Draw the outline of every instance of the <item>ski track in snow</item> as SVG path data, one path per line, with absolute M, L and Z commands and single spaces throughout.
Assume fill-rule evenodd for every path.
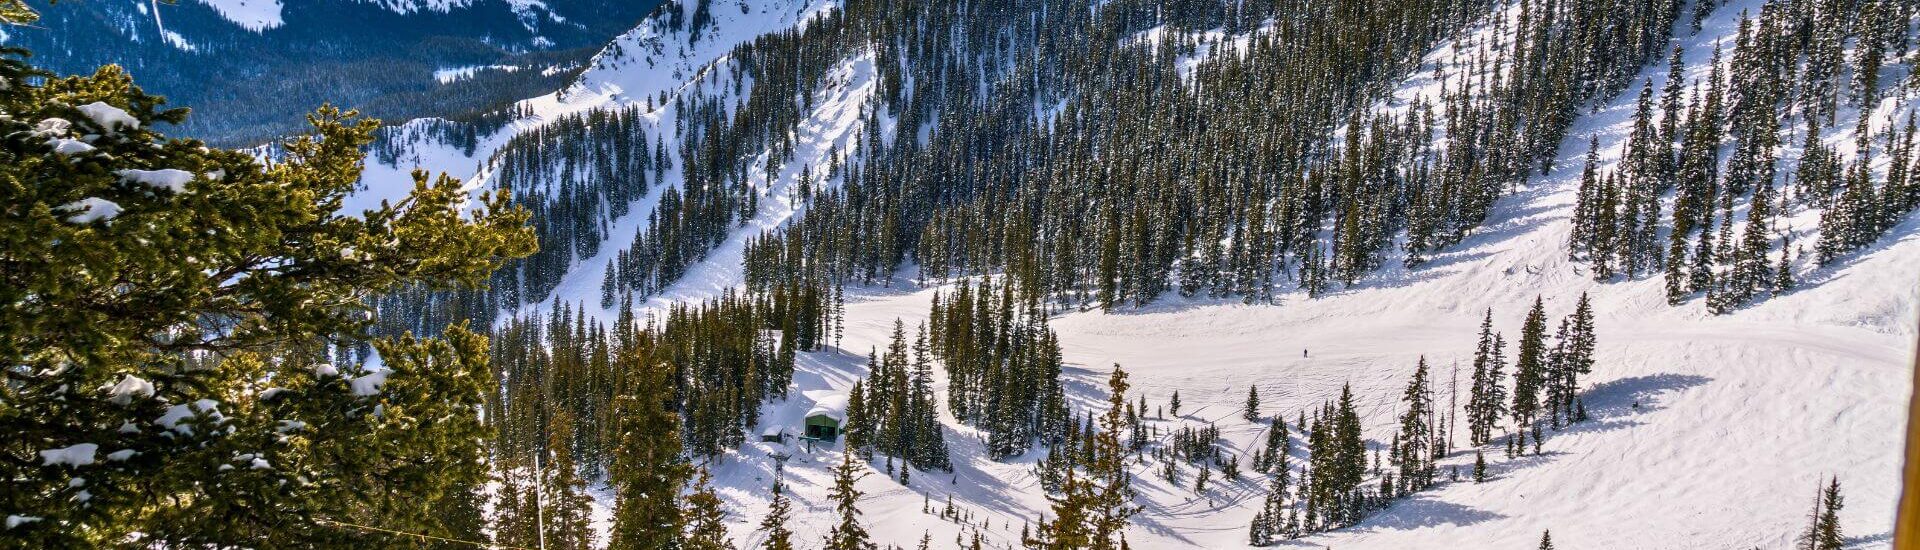
M 1546 529 L 1566 548 L 1783 548 L 1803 525 L 1817 482 L 1838 474 L 1848 498 L 1841 518 L 1852 548 L 1888 547 L 1916 317 L 1914 275 L 1920 272 L 1920 219 L 1910 215 L 1882 241 L 1833 267 L 1802 274 L 1800 288 L 1725 316 L 1709 316 L 1698 299 L 1670 308 L 1658 277 L 1600 285 L 1565 254 L 1569 220 L 1588 135 L 1600 137 L 1603 161 L 1617 158 L 1630 125 L 1637 84 L 1580 120 L 1566 138 L 1552 172 L 1503 199 L 1477 232 L 1415 271 L 1393 264 L 1355 287 L 1310 300 L 1298 292 L 1281 294 L 1273 305 L 1168 297 L 1139 310 L 1061 313 L 1052 323 L 1063 339 L 1069 400 L 1084 411 L 1104 407 L 1104 380 L 1114 362 L 1126 366 L 1134 388 L 1158 407 L 1180 389 L 1186 415 L 1152 421 L 1162 430 L 1217 421 L 1226 447 L 1245 458 L 1266 429 L 1238 418 L 1248 385 L 1259 387 L 1265 413 L 1292 419 L 1351 385 L 1371 444 L 1382 445 L 1395 429 L 1398 399 L 1418 357 L 1428 358 L 1441 402 L 1458 368 L 1470 362 L 1480 317 L 1492 307 L 1496 329 L 1515 336 L 1534 297 L 1544 296 L 1550 320 L 1568 314 L 1582 291 L 1592 294 L 1599 336 L 1596 370 L 1583 381 L 1593 421 L 1548 435 L 1542 455 L 1507 460 L 1497 445 L 1486 448 L 1492 477 L 1487 483 L 1447 482 L 1390 506 L 1357 526 L 1279 544 L 1283 547 L 1392 548 L 1532 548 Z M 758 442 L 760 427 L 799 424 L 816 397 L 845 390 L 864 374 L 867 349 L 885 346 L 896 318 L 911 326 L 924 320 L 934 288 L 915 288 L 909 271 L 885 286 L 849 290 L 844 347 L 801 354 L 790 395 L 765 404 L 747 443 L 714 463 L 715 488 L 727 504 L 731 535 L 740 548 L 756 547 L 779 452 L 791 454 L 783 469 L 794 505 L 795 542 L 816 548 L 834 521 L 826 495 L 840 450 Z M 725 52 L 754 36 L 804 23 L 834 4 L 791 0 L 758 6 L 751 15 L 716 8 L 716 23 L 690 51 L 683 33 L 663 36 L 647 24 L 614 41 L 574 86 L 524 102 L 538 114 L 484 139 L 472 157 L 441 146 L 422 146 L 399 167 L 372 164 L 347 212 L 405 195 L 411 166 L 476 167 L 513 134 L 567 113 L 656 99 L 649 139 L 671 138 L 675 113 L 657 97 L 730 82 Z M 1020 531 L 1049 508 L 1031 471 L 1041 451 L 1000 463 L 986 458 L 978 432 L 945 416 L 955 473 L 915 472 L 908 488 L 876 472 L 859 482 L 864 520 L 879 542 L 913 547 L 924 531 L 941 546 L 974 529 L 921 512 L 925 504 L 937 514 L 948 499 L 980 523 L 990 546 L 1017 545 Z M 740 255 L 745 239 L 802 214 L 786 198 L 801 165 L 822 173 L 829 149 L 847 151 L 875 82 L 871 56 L 843 60 L 797 132 L 796 157 L 774 181 L 756 180 L 761 209 L 678 282 L 640 306 L 648 311 L 716 296 L 741 281 Z M 1167 485 L 1148 465 L 1133 468 L 1143 510 L 1127 534 L 1134 548 L 1245 548 L 1247 523 L 1261 505 L 1264 480 L 1216 481 L 1206 495 Z M 520 313 L 546 310 L 558 301 L 597 304 L 602 268 L 652 210 L 664 186 L 656 182 L 628 215 L 615 221 L 596 254 L 577 263 L 551 298 Z M 1728 42 L 1741 9 L 1757 12 L 1758 0 L 1738 0 L 1716 11 L 1699 34 L 1679 30 L 1691 76 L 1704 76 L 1715 37 Z M 1396 109 L 1441 87 L 1433 72 L 1454 59 L 1450 43 L 1440 45 L 1381 108 Z M 606 533 L 612 493 L 596 488 L 596 528 Z M 1470 469 L 1473 450 L 1460 448 L 1440 466 Z M 1803 232 L 1817 219 L 1803 212 L 1787 220 Z M 486 169 L 474 168 L 468 186 L 489 187 Z M 1659 85 L 1666 71 L 1660 62 L 1641 73 Z M 1485 37 L 1491 28 L 1482 24 L 1464 35 Z M 590 313 L 611 319 L 615 312 L 589 306 Z M 678 166 L 661 180 L 678 186 Z

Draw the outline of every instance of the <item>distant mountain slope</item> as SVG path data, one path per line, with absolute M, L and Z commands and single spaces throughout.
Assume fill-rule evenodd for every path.
M 38 63 L 64 73 L 89 72 L 101 64 L 117 63 L 129 68 L 149 90 L 168 96 L 173 105 L 195 108 L 187 132 L 228 146 L 249 144 L 301 128 L 305 111 L 324 102 L 361 108 L 370 114 L 396 120 L 477 112 L 549 91 L 565 83 L 578 63 L 612 36 L 629 29 L 658 4 L 658 0 L 420 0 L 344 1 L 322 0 L 184 0 L 174 3 L 134 0 L 48 3 L 38 0 L 30 2 L 43 16 L 34 26 L 0 29 L 0 43 L 32 49 Z M 471 77 L 445 83 L 435 73 L 483 65 L 532 69 L 471 71 Z

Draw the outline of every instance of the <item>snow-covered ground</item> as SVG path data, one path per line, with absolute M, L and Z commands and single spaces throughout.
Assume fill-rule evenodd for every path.
M 1249 385 L 1259 387 L 1266 413 L 1292 418 L 1352 385 L 1368 436 L 1381 445 L 1391 435 L 1400 392 L 1420 356 L 1433 365 L 1441 402 L 1472 352 L 1481 315 L 1491 307 L 1497 329 L 1514 336 L 1535 296 L 1544 297 L 1550 317 L 1567 315 L 1582 292 L 1593 296 L 1599 336 L 1596 371 L 1584 381 L 1591 422 L 1548 435 L 1543 455 L 1510 460 L 1492 448 L 1490 481 L 1449 483 L 1395 504 L 1357 526 L 1284 545 L 1344 548 L 1531 548 L 1548 528 L 1562 548 L 1785 548 L 1804 523 L 1817 482 L 1838 475 L 1848 498 L 1841 520 L 1854 548 L 1887 548 L 1897 485 L 1900 443 L 1916 332 L 1916 274 L 1920 274 L 1920 218 L 1911 215 L 1878 244 L 1830 268 L 1802 270 L 1799 289 L 1725 316 L 1710 316 L 1699 302 L 1668 307 L 1659 278 L 1601 285 L 1565 253 L 1574 194 L 1589 135 L 1599 136 L 1603 160 L 1617 158 L 1631 123 L 1635 87 L 1577 123 L 1552 171 L 1499 203 L 1485 227 L 1416 270 L 1389 269 L 1354 287 L 1311 300 L 1295 292 L 1263 306 L 1169 297 L 1139 310 L 1063 313 L 1052 323 L 1064 342 L 1070 400 L 1080 407 L 1101 407 L 1106 372 L 1120 362 L 1153 406 L 1180 390 L 1183 417 L 1153 420 L 1163 431 L 1179 425 L 1217 421 L 1227 444 L 1245 459 L 1264 429 L 1237 415 Z M 513 133 L 572 111 L 655 100 L 654 128 L 671 129 L 676 115 L 658 97 L 686 92 L 727 69 L 724 52 L 757 35 L 797 25 L 833 7 L 830 2 L 790 0 L 756 4 L 747 15 L 724 9 L 695 46 L 645 25 L 609 46 L 574 86 L 527 102 L 537 115 L 485 139 L 473 156 L 427 145 L 403 167 L 371 166 L 360 202 L 406 191 L 400 179 L 414 163 L 443 169 L 476 166 L 470 184 L 483 185 L 489 175 L 481 163 Z M 955 473 L 915 472 L 909 488 L 876 473 L 862 481 L 864 519 L 881 542 L 911 547 L 927 532 L 940 547 L 978 528 L 993 548 L 1017 543 L 1021 530 L 1049 507 L 1031 468 L 1039 453 L 1001 463 L 987 459 L 975 431 L 946 418 Z M 801 164 L 822 165 L 829 151 L 845 151 L 874 87 L 871 58 L 844 60 L 798 131 L 797 158 L 773 181 L 753 182 L 766 193 L 760 212 L 678 283 L 643 305 L 649 309 L 713 296 L 739 282 L 742 240 L 801 214 L 784 199 Z M 840 450 L 762 443 L 754 440 L 713 466 L 737 546 L 756 547 L 778 453 L 796 502 L 794 528 L 803 547 L 816 547 L 832 523 L 825 497 Z M 849 289 L 844 349 L 802 354 L 790 398 L 765 405 L 761 425 L 796 425 L 815 401 L 845 390 L 864 373 L 865 352 L 885 345 L 896 318 L 914 324 L 925 317 L 933 288 L 914 288 L 904 275 L 889 287 Z M 1141 512 L 1127 536 L 1134 548 L 1245 547 L 1247 523 L 1260 505 L 1263 483 L 1218 482 L 1201 496 L 1136 466 Z M 553 300 L 597 304 L 602 266 L 652 210 L 658 185 L 607 233 L 613 237 L 562 281 Z M 1697 36 L 1681 30 L 1690 66 L 1700 74 L 1715 40 L 1727 41 L 1740 10 L 1759 2 L 1737 0 L 1717 11 Z M 1385 108 L 1439 89 L 1433 71 L 1450 63 L 1451 47 L 1443 44 Z M 971 519 L 966 526 L 940 518 L 948 498 Z M 1789 219 L 1796 230 L 1813 227 L 1805 212 Z M 1666 72 L 1660 65 L 1642 75 L 1659 83 Z M 1468 450 L 1442 466 L 1471 462 Z
M 284 24 L 282 16 L 283 6 L 279 0 L 200 0 L 223 17 L 248 30 L 258 32 L 278 27 Z

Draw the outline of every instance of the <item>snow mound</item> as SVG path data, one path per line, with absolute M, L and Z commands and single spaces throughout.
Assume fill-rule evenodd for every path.
M 814 406 L 803 416 L 807 417 L 826 416 L 840 422 L 845 422 L 849 398 L 848 393 L 815 390 L 804 393 L 807 397 L 814 400 Z

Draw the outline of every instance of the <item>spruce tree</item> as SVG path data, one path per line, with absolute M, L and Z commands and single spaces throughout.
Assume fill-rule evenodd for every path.
M 1075 550 L 1089 548 L 1091 544 L 1091 517 L 1094 498 L 1090 486 L 1070 467 L 1066 472 L 1060 496 L 1048 496 L 1052 503 L 1052 519 L 1041 522 L 1033 537 L 1026 541 L 1029 547 L 1047 550 Z
M 1471 444 L 1477 446 L 1492 441 L 1492 430 L 1499 428 L 1499 422 L 1506 410 L 1506 392 L 1504 381 L 1502 352 L 1503 342 L 1492 329 L 1491 309 L 1489 309 L 1482 321 L 1479 341 L 1473 361 L 1473 369 L 1466 409 Z
M 1422 355 L 1417 364 L 1413 376 L 1403 394 L 1402 402 L 1405 406 L 1401 413 L 1399 432 L 1392 450 L 1392 459 L 1398 466 L 1399 486 L 1391 496 L 1401 496 L 1427 488 L 1433 483 L 1434 467 L 1432 460 L 1434 455 L 1433 428 L 1431 424 L 1434 412 L 1427 363 Z
M 1842 550 L 1846 544 L 1840 527 L 1838 514 L 1844 503 L 1836 475 L 1822 494 L 1820 513 L 1815 524 L 1813 541 L 1815 550 Z
M 1511 412 L 1516 428 L 1523 429 L 1537 418 L 1543 386 L 1546 382 L 1546 340 L 1545 316 L 1543 300 L 1537 296 L 1535 303 L 1524 321 L 1515 366 L 1513 397 Z
M 1124 370 L 1116 363 L 1108 385 L 1109 396 L 1108 409 L 1102 413 L 1099 430 L 1090 443 L 1092 458 L 1088 463 L 1088 480 L 1091 485 L 1091 512 L 1088 516 L 1091 548 L 1097 550 L 1123 550 L 1127 548 L 1124 533 L 1132 515 L 1140 509 L 1133 503 L 1135 493 L 1131 485 L 1131 476 L 1127 469 L 1127 453 L 1118 436 L 1124 427 L 1124 419 L 1121 413 L 1128 384 Z
M 1250 386 L 1249 391 L 1243 411 L 1243 418 L 1249 422 L 1257 422 L 1260 417 L 1259 409 L 1260 405 L 1260 398 L 1256 386 Z
M 0 250 L 9 298 L 0 302 L 0 354 L 9 367 L 0 388 L 1 476 L 9 482 L 0 502 L 10 515 L 42 518 L 7 531 L 51 548 L 119 545 L 137 531 L 143 544 L 250 547 L 395 545 L 389 535 L 339 528 L 335 521 L 462 538 L 481 538 L 477 503 L 486 474 L 480 408 L 491 382 L 486 339 L 456 324 L 433 338 L 373 338 L 371 330 L 386 317 L 369 305 L 372 297 L 422 284 L 445 289 L 477 287 L 497 266 L 534 250 L 526 213 L 494 195 L 472 203 L 455 178 L 415 173 L 411 195 L 363 212 L 339 213 L 341 202 L 359 186 L 362 162 L 379 122 L 328 106 L 311 115 L 312 131 L 278 144 L 284 156 L 270 168 L 246 152 L 219 150 L 163 133 L 187 123 L 185 109 L 162 109 L 162 98 L 145 93 L 116 65 L 83 76 L 55 77 L 23 62 L 20 49 L 0 51 L 0 163 L 8 210 Z M 336 364 L 324 358 L 327 341 L 372 342 L 384 365 Z M 90 466 L 50 467 L 40 453 L 49 449 L 89 459 Z M 23 17 L 22 4 L 0 1 L 0 18 Z
M 591 498 L 587 493 L 586 483 L 580 476 L 570 447 L 574 437 L 574 424 L 571 414 L 561 410 L 552 416 L 548 448 L 552 458 L 545 463 L 545 471 L 536 474 L 548 476 L 541 486 L 546 492 L 546 542 L 550 548 L 584 550 L 594 547 L 594 536 L 591 527 Z
M 628 373 L 630 387 L 624 388 L 618 402 L 620 437 L 610 477 L 617 498 L 610 546 L 618 548 L 669 548 L 677 545 L 685 522 L 678 496 L 693 472 L 682 456 L 680 415 L 668 407 L 666 401 L 672 394 L 672 367 L 664 363 L 654 363 L 630 351 L 621 353 L 616 362 Z
M 771 489 L 773 497 L 769 505 L 768 512 L 759 525 L 759 528 L 767 533 L 761 545 L 766 550 L 793 550 L 792 533 L 785 524 L 790 518 L 791 503 L 784 493 L 784 487 L 777 473 Z
M 683 509 L 686 516 L 686 532 L 678 548 L 685 550 L 730 550 L 734 548 L 727 536 L 724 512 L 721 501 L 710 485 L 711 475 L 705 466 L 699 468 L 690 492 L 684 497 Z
M 872 550 L 877 547 L 871 542 L 869 535 L 859 521 L 858 499 L 863 495 L 855 486 L 856 482 L 867 474 L 860 472 L 851 453 L 846 453 L 840 465 L 834 467 L 834 483 L 829 495 L 839 520 L 827 535 L 823 546 L 824 550 Z

